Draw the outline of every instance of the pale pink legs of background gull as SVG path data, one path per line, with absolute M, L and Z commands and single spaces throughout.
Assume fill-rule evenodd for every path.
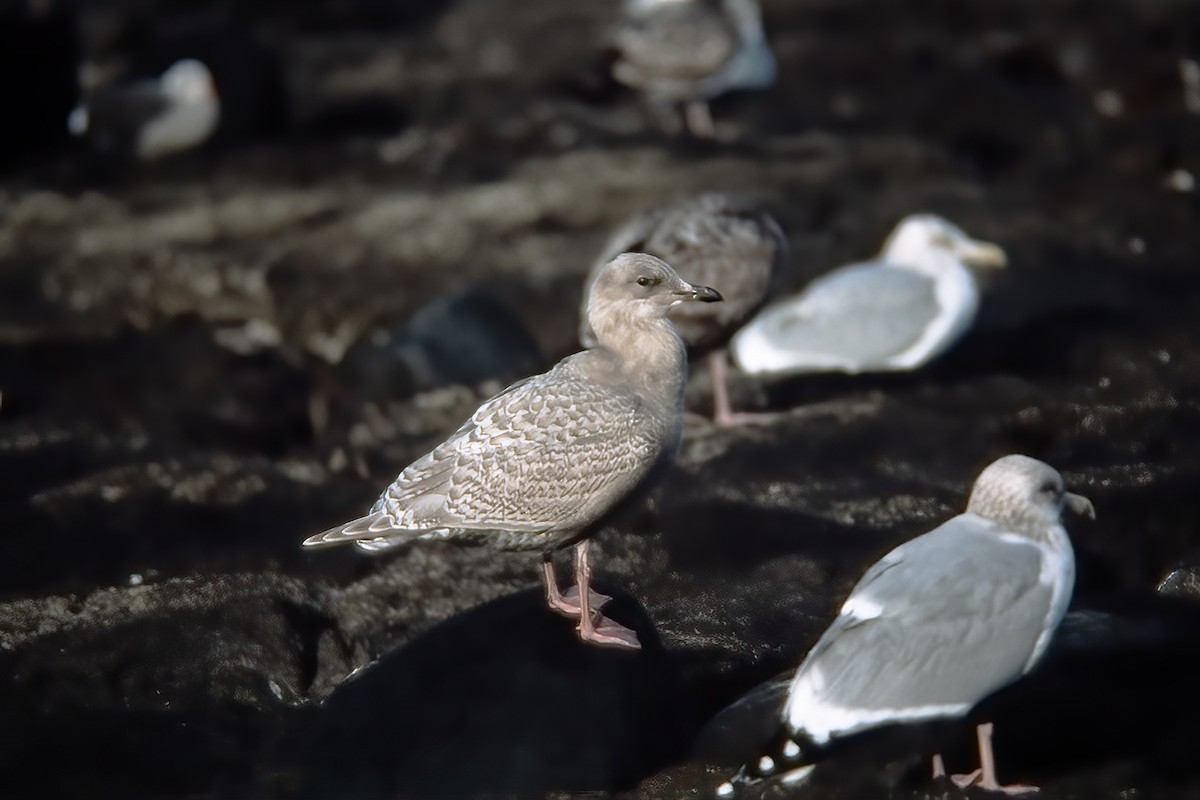
M 602 615 L 600 610 L 611 598 L 593 591 L 589 587 L 591 574 L 588 558 L 588 542 L 584 540 L 575 545 L 575 562 L 576 584 L 564 593 L 559 592 L 551 558 L 543 555 L 543 578 L 545 586 L 547 603 L 552 609 L 565 616 L 579 620 L 578 629 L 581 640 L 599 645 L 632 649 L 641 649 L 635 632 Z
M 715 126 L 708 103 L 704 100 L 693 100 L 684 105 L 684 117 L 687 128 L 696 138 L 712 140 L 716 138 Z
M 1000 785 L 996 777 L 994 756 L 992 746 L 993 722 L 977 725 L 977 738 L 981 767 L 969 773 L 949 775 L 950 780 L 961 789 L 973 785 L 986 790 L 1012 795 L 1028 794 L 1038 792 L 1040 788 L 1030 785 Z M 936 753 L 933 757 L 933 775 L 935 779 L 947 776 L 941 755 Z
M 708 360 L 713 397 L 713 423 L 720 427 L 724 427 L 741 424 L 767 423 L 778 419 L 780 415 L 775 413 L 734 412 L 731 405 L 728 387 L 728 368 L 726 362 L 727 355 L 723 349 L 709 353 Z

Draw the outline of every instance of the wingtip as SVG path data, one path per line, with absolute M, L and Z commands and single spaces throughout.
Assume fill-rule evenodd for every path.
M 308 548 L 323 547 L 344 544 L 366 538 L 374 538 L 379 534 L 367 532 L 371 524 L 376 519 L 376 515 L 369 515 L 333 527 L 307 538 L 301 542 L 301 546 Z
M 301 542 L 301 547 L 310 548 L 328 546 L 342 543 L 347 540 L 341 538 L 342 527 L 337 527 L 314 535 L 307 538 Z

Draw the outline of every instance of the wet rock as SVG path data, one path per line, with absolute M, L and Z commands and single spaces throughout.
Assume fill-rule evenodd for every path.
M 452 384 L 474 385 L 493 379 L 506 383 L 536 371 L 543 360 L 535 342 L 518 317 L 490 293 L 482 289 L 468 289 L 436 298 L 399 324 L 378 323 L 370 327 L 344 358 L 344 370 L 356 396 L 396 399 L 412 393 Z
M 571 632 L 571 622 L 545 612 L 541 591 L 533 590 L 498 599 L 452 618 L 357 673 L 327 699 L 301 761 L 308 766 L 307 797 L 496 793 L 537 794 L 565 787 L 580 791 L 629 787 L 647 772 L 679 755 L 687 734 L 677 722 L 681 698 L 670 658 L 655 639 L 647 617 L 628 597 L 616 601 L 605 611 L 649 636 L 640 652 L 627 653 L 582 645 Z
M 5 109 L 5 124 L 0 127 L 0 173 L 28 166 L 30 161 L 64 148 L 69 137 L 66 125 L 67 116 L 75 104 L 79 95 L 78 77 L 81 55 L 75 3 L 53 1 L 38 3 L 6 3 L 0 11 L 0 107 Z
M 1195 599 L 1200 599 L 1200 570 L 1195 567 L 1181 567 L 1172 571 L 1158 586 L 1158 591 L 1164 595 Z
M 284 576 L 266 574 L 174 579 L 155 584 L 153 576 L 135 574 L 125 587 L 106 589 L 87 595 L 52 596 L 4 603 L 0 631 L 0 658 L 8 679 L 2 690 L 16 708 L 32 703 L 44 712 L 62 714 L 83 708 L 139 710 L 199 710 L 215 702 L 264 709 L 303 702 L 314 689 L 342 677 L 328 672 L 347 658 L 334 629 L 328 591 Z

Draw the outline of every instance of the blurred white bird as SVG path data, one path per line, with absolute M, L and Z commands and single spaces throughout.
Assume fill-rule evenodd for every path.
M 100 155 L 111 157 L 132 157 L 141 161 L 151 161 L 201 146 L 214 134 L 220 120 L 220 101 L 212 74 L 201 60 L 187 58 L 175 62 L 158 77 L 102 89 L 93 93 L 69 114 L 67 124 L 71 134 L 86 138 L 90 146 Z
M 1007 264 L 1003 250 L 995 244 L 974 240 L 949 221 L 929 213 L 905 217 L 890 235 L 877 259 L 841 267 L 814 280 L 800 293 L 771 304 L 737 334 L 730 344 L 734 360 L 745 373 L 758 375 L 832 372 L 904 371 L 920 367 L 949 348 L 965 333 L 975 319 L 979 304 L 979 287 L 970 267 L 997 268 Z

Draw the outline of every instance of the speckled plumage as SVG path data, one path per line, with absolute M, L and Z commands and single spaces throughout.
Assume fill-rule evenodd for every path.
M 711 192 L 639 213 L 627 221 L 610 239 L 593 268 L 590 281 L 611 255 L 627 250 L 644 251 L 674 264 L 687 279 L 720 288 L 726 300 L 717 306 L 690 304 L 677 308 L 670 314 L 693 357 L 708 351 L 714 403 L 713 419 L 719 426 L 756 419 L 754 415 L 733 412 L 726 383 L 726 353 L 713 351 L 725 345 L 732 334 L 763 305 L 779 278 L 786 258 L 787 240 L 776 221 L 747 198 L 720 192 Z M 595 340 L 586 313 L 581 315 L 580 337 L 585 346 Z
M 583 538 L 598 520 L 674 457 L 681 436 L 683 387 L 686 375 L 685 347 L 666 313 L 673 304 L 686 300 L 719 301 L 718 292 L 684 282 L 665 262 L 647 255 L 627 253 L 612 259 L 599 273 L 588 294 L 588 316 L 597 335 L 595 346 L 562 360 L 548 372 L 520 381 L 484 403 L 462 426 L 443 443 L 402 471 L 366 516 L 308 538 L 303 544 L 313 546 L 354 541 L 367 550 L 381 550 L 416 539 L 449 538 L 506 549 L 552 551 Z M 560 611 L 566 607 L 555 586 L 548 586 L 548 602 Z M 577 571 L 586 572 L 586 551 L 577 554 Z M 586 573 L 579 578 L 581 591 L 586 593 Z M 582 635 L 589 620 L 585 602 Z
M 597 382 L 596 358 L 577 355 L 565 360 L 540 377 L 523 380 L 486 402 L 448 440 L 406 468 L 379 498 L 367 523 L 352 530 L 376 536 L 397 529 L 488 541 L 507 549 L 548 550 L 563 545 L 627 493 L 653 465 L 661 451 L 672 449 L 677 437 L 670 424 L 647 424 L 640 414 L 641 403 L 635 392 L 603 386 Z
M 778 281 L 787 255 L 787 239 L 776 221 L 749 199 L 727 193 L 709 192 L 675 203 L 656 207 L 633 216 L 611 236 L 589 274 L 589 283 L 607 261 L 619 252 L 636 251 L 652 254 L 671 264 L 687 281 L 718 288 L 725 301 L 715 305 L 687 304 L 672 310 L 671 317 L 692 354 L 721 346 L 747 320 L 761 308 Z M 594 340 L 585 314 L 581 316 L 580 340 L 586 345 Z

